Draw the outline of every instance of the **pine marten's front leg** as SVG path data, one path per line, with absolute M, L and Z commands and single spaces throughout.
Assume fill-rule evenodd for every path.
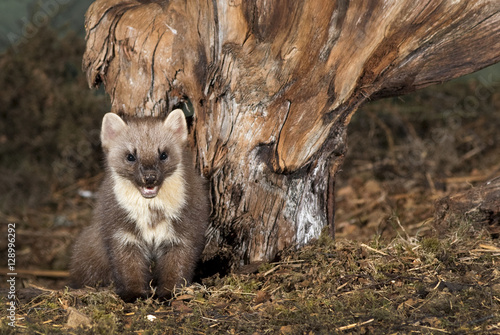
M 158 259 L 156 267 L 153 274 L 157 281 L 157 288 L 156 292 L 159 298 L 164 299 L 168 299 L 172 297 L 175 288 L 179 288 L 190 283 L 199 257 L 198 252 L 187 246 L 183 245 L 177 245 L 172 247 Z
M 111 248 L 112 252 L 112 257 L 111 264 L 113 280 L 115 284 L 117 293 L 125 302 L 132 302 L 138 298 L 147 298 L 148 292 L 150 292 L 149 286 L 151 277 L 149 262 L 145 256 L 143 250 L 135 244 L 125 244 L 112 243 L 116 244 Z

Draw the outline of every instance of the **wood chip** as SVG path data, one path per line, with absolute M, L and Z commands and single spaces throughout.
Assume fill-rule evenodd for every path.
M 483 249 L 486 249 L 492 251 L 500 252 L 500 248 L 499 248 L 495 246 L 484 244 L 480 244 L 479 247 Z
M 372 319 L 362 322 L 360 322 L 356 323 L 341 327 L 336 328 L 336 331 L 341 331 L 351 329 L 368 324 L 374 321 L 374 319 Z

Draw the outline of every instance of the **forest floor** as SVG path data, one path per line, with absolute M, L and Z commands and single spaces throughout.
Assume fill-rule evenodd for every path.
M 0 309 L 0 333 L 55 334 L 342 334 L 500 334 L 500 244 L 498 224 L 472 222 L 468 216 L 457 216 L 447 222 L 441 222 L 435 218 L 435 202 L 443 197 L 473 188 L 500 175 L 500 118 L 500 77 L 487 72 L 443 85 L 430 87 L 404 97 L 371 102 L 359 110 L 352 121 L 348 137 L 350 148 L 342 171 L 337 178 L 336 239 L 332 240 L 325 234 L 305 247 L 283 251 L 275 262 L 262 264 L 257 270 L 201 278 L 191 286 L 182 288 L 171 301 L 162 303 L 153 298 L 125 304 L 111 289 L 70 290 L 66 287 L 69 251 L 76 235 L 89 222 L 94 199 L 88 197 L 98 186 L 100 165 L 92 135 L 87 137 L 88 143 L 76 139 L 67 145 L 86 149 L 85 155 L 73 157 L 59 145 L 53 149 L 66 155 L 46 158 L 51 152 L 42 152 L 38 162 L 63 160 L 74 172 L 76 166 L 83 171 L 64 184 L 42 179 L 25 186 L 23 180 L 39 176 L 28 168 L 24 175 L 0 158 L 0 183 L 11 183 L 9 197 L 1 199 L 0 218 L 1 223 L 16 223 L 16 300 L 2 294 L 1 303 L 8 308 L 11 300 L 16 302 L 16 328 L 11 327 L 7 308 Z M 47 145 L 45 138 L 27 132 L 25 141 L 13 144 L 28 148 L 16 160 L 20 162 Z M 81 112 L 72 116 L 79 127 L 88 126 L 87 135 L 98 129 L 102 110 L 96 110 L 96 117 Z M 60 118 L 42 119 L 46 128 L 37 131 L 47 135 L 47 129 L 61 129 Z M 31 86 L 38 81 L 45 87 L 43 69 L 35 75 L 25 75 Z M 0 274 L 2 293 L 8 293 L 6 261 Z M 7 260 L 7 243 L 4 237 L 0 242 L 1 258 Z M 28 202 L 20 203 L 32 186 L 37 185 Z M 82 81 L 74 90 L 76 100 L 86 84 Z M 23 127 L 22 119 L 19 126 L 9 125 L 17 135 Z M 2 146 L 11 139 L 7 133 L 0 140 Z M 2 101 L 17 102 L 14 96 L 8 99 L 4 91 Z M 33 104 L 58 101 L 57 96 Z M 5 56 L 0 65 L 6 68 L 9 58 Z M 94 97 L 96 106 L 103 104 L 99 97 Z M 90 167 L 82 157 L 94 162 Z M 1 147 L 0 153 L 10 151 Z

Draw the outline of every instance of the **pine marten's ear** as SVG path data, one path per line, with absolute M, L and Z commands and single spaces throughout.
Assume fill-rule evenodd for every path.
M 166 127 L 168 131 L 175 135 L 175 137 L 180 139 L 183 143 L 187 141 L 188 134 L 187 125 L 184 113 L 181 109 L 176 109 L 171 112 L 168 116 L 164 122 L 164 126 Z
M 101 133 L 101 140 L 103 148 L 108 148 L 111 144 L 120 134 L 123 131 L 127 128 L 127 124 L 117 115 L 113 113 L 106 113 L 103 119 Z

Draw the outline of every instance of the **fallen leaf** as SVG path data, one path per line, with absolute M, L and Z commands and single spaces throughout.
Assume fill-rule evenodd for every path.
M 80 326 L 87 327 L 91 326 L 91 320 L 89 317 L 72 307 L 70 307 L 66 310 L 68 310 L 69 314 L 67 322 L 66 321 L 66 326 L 71 328 L 75 328 Z
M 172 301 L 171 305 L 174 309 L 175 310 L 181 313 L 190 313 L 192 312 L 192 308 L 187 305 L 181 300 L 175 300 L 173 301 Z
M 258 291 L 254 299 L 254 301 L 256 304 L 260 304 L 270 300 L 270 296 L 268 292 L 262 291 Z
M 288 334 L 292 334 L 293 332 L 293 327 L 289 325 L 285 326 L 282 326 L 280 329 L 280 334 L 286 335 Z

